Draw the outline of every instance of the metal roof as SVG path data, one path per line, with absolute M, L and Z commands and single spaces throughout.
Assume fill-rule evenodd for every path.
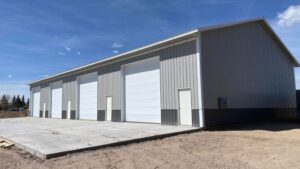
M 197 33 L 216 30 L 239 25 L 246 24 L 253 22 L 256 22 L 262 24 L 266 30 L 271 36 L 279 45 L 283 50 L 287 54 L 294 65 L 295 67 L 299 67 L 299 63 L 282 42 L 269 25 L 263 18 L 257 18 L 255 19 L 245 20 L 237 22 L 226 24 L 222 24 L 211 26 L 199 28 L 173 37 L 144 46 L 140 48 L 134 49 L 111 57 L 106 59 L 103 59 L 99 61 L 69 70 L 50 76 L 39 80 L 28 83 L 30 85 L 45 81 L 63 77 L 71 74 L 76 73 L 79 71 L 91 68 L 93 68 L 96 66 L 101 65 L 105 63 L 109 63 L 123 59 L 131 55 L 134 55 L 149 50 L 169 44 L 178 41 L 183 40 L 194 37 L 198 34 Z

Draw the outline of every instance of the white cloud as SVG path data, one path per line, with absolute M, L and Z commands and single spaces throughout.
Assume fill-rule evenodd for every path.
M 60 55 L 65 55 L 65 53 L 60 51 L 56 52 Z
M 277 19 L 278 19 L 277 24 L 282 27 L 287 27 L 292 26 L 296 24 L 300 24 L 300 5 L 296 5 L 296 6 L 293 5 L 289 7 L 284 11 L 278 14 Z
M 111 51 L 115 54 L 120 53 L 118 52 L 120 51 L 116 50 Z
M 121 43 L 115 42 L 110 46 L 113 48 L 122 48 L 124 45 Z
M 77 55 L 80 55 L 82 53 L 79 51 L 78 50 Z
M 7 77 L 10 79 L 13 77 L 10 73 Z
M 71 51 L 71 48 L 67 46 L 65 46 L 65 48 L 67 51 Z

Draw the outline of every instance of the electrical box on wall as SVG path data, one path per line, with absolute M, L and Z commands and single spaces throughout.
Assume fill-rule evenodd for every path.
M 226 109 L 228 107 L 227 98 L 225 97 L 218 97 L 218 108 L 221 109 Z

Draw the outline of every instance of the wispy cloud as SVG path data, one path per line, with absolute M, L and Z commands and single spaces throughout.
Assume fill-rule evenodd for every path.
M 82 53 L 79 51 L 78 50 L 77 55 L 80 55 Z
M 64 56 L 66 54 L 64 52 L 58 51 L 57 53 L 60 55 Z
M 279 26 L 286 27 L 292 26 L 296 24 L 300 24 L 300 5 L 296 5 L 296 6 L 293 5 L 289 7 L 284 11 L 279 13 L 277 17 L 278 20 L 277 23 Z
M 14 77 L 10 74 L 8 76 L 6 76 L 10 79 Z
M 71 48 L 67 46 L 64 47 L 68 52 L 71 51 Z
M 124 45 L 123 44 L 118 42 L 114 42 L 111 46 L 113 48 L 122 48 Z
M 120 53 L 118 52 L 120 51 L 116 50 L 111 51 L 115 54 Z

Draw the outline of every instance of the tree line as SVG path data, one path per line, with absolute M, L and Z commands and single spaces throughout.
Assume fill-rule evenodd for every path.
M 15 94 L 11 99 L 11 96 L 9 95 L 4 95 L 1 97 L 0 104 L 0 110 L 5 110 L 3 111 L 12 110 L 20 110 L 20 108 L 27 109 L 29 108 L 29 100 L 28 98 L 26 102 L 25 99 L 24 94 L 21 98 L 19 95 L 15 96 Z

